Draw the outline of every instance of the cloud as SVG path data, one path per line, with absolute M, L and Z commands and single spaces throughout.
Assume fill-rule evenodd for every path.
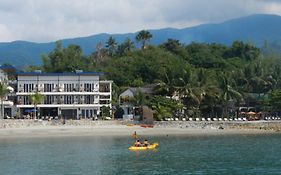
M 58 40 L 64 38 L 70 38 L 90 35 L 100 33 L 118 33 L 135 32 L 144 29 L 152 29 L 170 27 L 182 28 L 196 25 L 204 23 L 217 23 L 230 19 L 257 13 L 266 13 L 281 14 L 281 3 L 276 0 L 211 0 L 122 0 L 51 0 L 0 0 L 0 41 L 25 40 L 40 42 L 44 42 Z

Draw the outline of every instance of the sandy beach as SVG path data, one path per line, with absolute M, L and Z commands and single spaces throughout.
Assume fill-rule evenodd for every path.
M 196 135 L 200 136 L 207 135 L 214 135 L 237 134 L 259 134 L 276 133 L 276 131 L 270 130 L 248 129 L 201 129 L 179 128 L 143 128 L 139 126 L 113 125 L 104 125 L 102 126 L 52 126 L 38 127 L 16 128 L 0 129 L 0 139 L 17 138 L 33 138 L 56 137 L 69 137 L 92 136 L 130 136 L 136 131 L 138 135 L 143 136 L 162 136 L 185 135 L 193 136 Z

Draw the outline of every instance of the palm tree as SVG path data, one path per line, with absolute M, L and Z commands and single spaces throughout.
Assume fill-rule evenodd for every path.
M 166 72 L 164 72 L 165 77 L 164 81 L 160 80 L 157 83 L 157 85 L 154 91 L 155 94 L 158 95 L 172 96 L 175 92 L 175 88 L 173 82 L 174 84 L 174 79 L 171 75 Z
M 132 42 L 130 38 L 126 38 L 126 39 L 123 44 L 124 46 L 124 50 L 126 51 L 130 51 L 128 52 L 132 51 L 133 48 L 134 50 L 135 45 L 134 47 L 134 43 L 133 40 Z
M 156 120 L 160 120 L 164 118 L 165 117 L 172 117 L 172 114 L 168 108 L 163 106 L 159 103 L 156 103 L 158 104 L 152 106 L 152 108 L 154 111 L 156 115 L 156 117 L 155 115 Z
M 227 112 L 227 102 L 229 102 L 229 100 L 236 99 L 237 101 L 241 101 L 243 98 L 242 94 L 234 89 L 230 84 L 230 82 L 224 74 L 222 77 L 221 75 L 221 79 L 219 83 L 219 88 L 221 89 L 221 93 L 220 98 L 222 102 L 223 106 L 223 115 L 225 116 Z
M 141 43 L 142 47 L 140 48 L 145 49 L 146 47 L 147 41 L 148 41 L 152 38 L 152 34 L 148 31 L 144 30 L 142 30 L 137 34 L 136 39 L 137 41 Z
M 37 92 L 34 94 L 30 95 L 31 102 L 34 106 L 34 116 L 35 120 L 37 116 L 37 110 L 36 112 L 37 106 L 38 104 L 42 103 L 43 99 L 44 101 L 44 96 L 41 94 Z
M 3 82 L 1 82 L 0 85 L 0 92 L 1 106 L 1 117 L 3 120 L 4 116 L 4 105 L 3 103 L 6 97 L 9 92 L 9 90 L 7 88 L 6 84 Z
M 145 94 L 138 89 L 135 94 L 133 98 L 133 102 L 135 106 L 141 107 L 146 103 L 145 100 Z

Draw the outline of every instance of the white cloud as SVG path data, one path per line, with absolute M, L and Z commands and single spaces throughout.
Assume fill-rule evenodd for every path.
M 279 3 L 275 3 L 277 2 L 273 3 L 272 3 L 268 5 L 264 8 L 264 12 L 267 13 L 275 14 L 280 15 L 281 15 L 281 4 Z
M 14 38 L 8 29 L 8 27 L 3 24 L 0 24 L 0 37 L 2 41 L 10 41 Z
M 145 0 L 53 0 L 0 0 L 0 41 L 25 40 L 40 42 L 52 41 L 64 38 L 70 38 L 90 35 L 100 33 L 118 33 L 135 32 L 142 29 L 152 29 L 170 27 L 182 28 L 200 24 L 207 22 L 217 23 L 229 19 L 257 13 L 269 13 L 280 14 L 281 10 L 280 3 L 275 0 L 234 0 Z

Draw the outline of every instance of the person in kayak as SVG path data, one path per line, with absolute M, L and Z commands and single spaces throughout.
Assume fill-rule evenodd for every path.
M 142 145 L 139 139 L 137 141 L 136 139 L 135 146 L 137 147 L 141 147 Z
M 147 147 L 147 146 L 151 145 L 150 144 L 147 139 L 145 139 L 143 145 Z

